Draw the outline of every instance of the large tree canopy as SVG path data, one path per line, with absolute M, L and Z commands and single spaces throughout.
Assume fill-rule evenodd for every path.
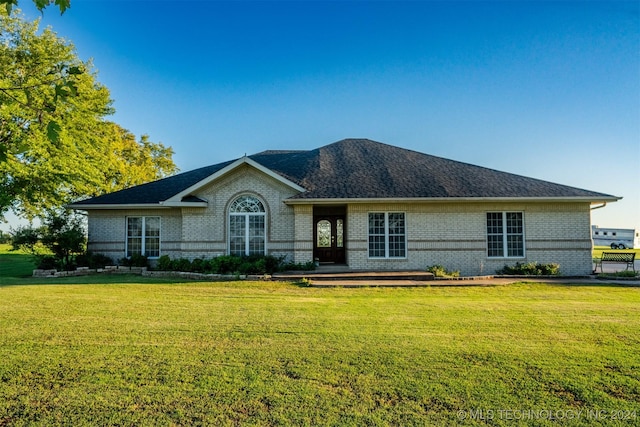
M 0 8 L 0 216 L 10 209 L 32 216 L 82 197 L 92 196 L 163 177 L 176 172 L 171 149 L 149 141 L 144 135 L 139 143 L 132 134 L 106 119 L 113 111 L 108 89 L 99 83 L 91 63 L 80 61 L 73 45 L 59 38 L 49 28 L 39 33 L 38 22 L 27 22 L 17 15 L 9 15 Z
M 39 11 L 43 11 L 48 5 L 54 4 L 58 7 L 61 13 L 64 13 L 70 6 L 70 0 L 33 0 L 33 2 Z M 0 5 L 4 5 L 7 12 L 9 15 L 12 11 L 13 7 L 18 5 L 18 0 L 0 0 Z
M 102 169 L 102 179 L 100 187 L 95 191 L 86 193 L 92 195 L 115 191 L 175 174 L 178 170 L 172 160 L 173 150 L 160 143 L 154 143 L 150 141 L 148 136 L 143 134 L 138 142 L 132 133 L 114 123 L 106 122 L 104 128 L 105 133 L 104 138 L 109 141 L 110 147 L 109 152 Z

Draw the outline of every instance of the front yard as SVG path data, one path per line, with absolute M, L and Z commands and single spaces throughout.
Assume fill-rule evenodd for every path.
M 637 425 L 640 414 L 640 288 L 634 287 L 526 284 L 499 287 L 318 289 L 274 282 L 159 283 L 132 276 L 118 277 L 123 283 L 103 283 L 100 278 L 64 279 L 34 283 L 34 279 L 0 287 L 0 425 L 432 425 L 513 425 L 515 419 L 525 425 Z

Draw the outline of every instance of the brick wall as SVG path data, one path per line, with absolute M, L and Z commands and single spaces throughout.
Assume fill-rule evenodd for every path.
M 295 219 L 295 235 L 294 258 L 294 263 L 305 263 L 313 261 L 313 248 L 314 244 L 313 225 L 313 205 L 294 205 Z
M 284 204 L 283 200 L 294 195 L 296 191 L 276 180 L 267 176 L 248 165 L 242 165 L 229 174 L 202 188 L 194 195 L 208 201 L 208 206 L 204 208 L 183 209 L 182 240 L 182 253 L 185 258 L 210 257 L 228 253 L 228 227 L 229 207 L 236 198 L 242 195 L 251 195 L 257 197 L 263 204 L 266 210 L 267 226 L 266 248 L 269 255 L 293 257 L 294 243 L 294 209 Z
M 178 254 L 180 249 L 181 230 L 182 224 L 181 213 L 179 209 L 138 209 L 136 210 L 92 210 L 88 212 L 88 250 L 95 253 L 99 253 L 110 257 L 115 261 L 125 257 L 126 243 L 126 217 L 131 216 L 159 216 L 161 220 L 161 254 Z
M 351 268 L 384 270 L 413 269 L 422 270 L 431 265 L 440 264 L 451 270 L 460 270 L 463 275 L 495 274 L 496 269 L 519 262 L 559 263 L 563 274 L 570 275 L 590 274 L 592 268 L 591 259 L 590 211 L 588 203 L 409 203 L 405 204 L 353 204 L 348 207 L 347 223 L 348 227 L 347 262 Z M 407 249 L 408 253 L 407 259 L 368 259 L 368 212 L 406 212 Z M 490 212 L 515 211 L 524 213 L 525 239 L 525 257 L 516 259 L 486 257 L 486 213 Z
M 590 207 L 588 203 L 443 203 L 402 203 L 352 204 L 347 207 L 346 230 L 347 263 L 352 269 L 374 270 L 422 270 L 431 265 L 440 264 L 451 270 L 460 270 L 463 275 L 495 274 L 496 269 L 519 262 L 559 263 L 564 275 L 587 275 L 591 270 L 591 248 Z M 254 195 L 264 203 L 267 217 L 267 252 L 272 255 L 286 257 L 291 261 L 302 263 L 313 260 L 313 205 L 288 206 L 283 201 L 297 193 L 293 189 L 247 165 L 243 165 L 229 174 L 202 188 L 195 195 L 209 202 L 206 208 L 161 209 L 153 210 L 110 210 L 89 212 L 89 250 L 118 259 L 125 256 L 126 216 L 161 216 L 161 253 L 176 258 L 211 257 L 228 253 L 228 224 L 229 206 L 239 195 Z M 407 259 L 368 259 L 368 212 L 406 212 L 407 250 Z M 486 256 L 486 214 L 488 212 L 515 211 L 524 213 L 525 237 L 525 257 L 516 259 L 490 258 Z

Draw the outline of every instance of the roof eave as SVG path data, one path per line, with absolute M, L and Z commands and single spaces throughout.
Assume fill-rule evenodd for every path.
M 206 208 L 209 204 L 205 201 L 197 202 L 187 202 L 179 201 L 181 202 L 169 201 L 163 201 L 165 202 L 160 202 L 161 205 L 165 207 L 176 207 L 180 208 L 184 207 L 193 208 Z
M 436 197 L 432 198 L 428 197 L 400 198 L 316 198 L 288 199 L 283 202 L 289 205 L 300 204 L 338 204 L 355 203 L 359 204 L 366 203 L 389 203 L 390 201 L 407 203 L 422 202 L 431 202 L 435 203 L 452 202 L 557 202 L 586 203 L 592 203 L 614 202 L 622 199 L 622 197 L 610 196 L 604 196 L 600 197 Z
M 70 209 L 81 210 L 121 210 L 144 209 L 168 209 L 174 206 L 161 205 L 161 204 L 154 203 L 152 204 L 70 204 L 65 206 Z

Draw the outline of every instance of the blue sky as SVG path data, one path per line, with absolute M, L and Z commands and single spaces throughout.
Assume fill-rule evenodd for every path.
M 148 134 L 151 140 L 173 146 L 175 163 L 184 171 L 269 149 L 312 149 L 347 137 L 363 137 L 447 158 L 623 197 L 620 201 L 593 212 L 592 223 L 607 227 L 640 227 L 640 15 L 638 2 L 516 2 L 429 2 L 306 1 L 272 2 L 72 0 L 71 7 L 62 17 L 55 8 L 45 9 L 41 25 L 50 25 L 58 35 L 74 43 L 82 60 L 92 58 L 100 81 L 110 89 L 117 113 L 112 119 L 138 136 Z M 40 16 L 28 0 L 20 0 L 24 13 L 31 18 Z

